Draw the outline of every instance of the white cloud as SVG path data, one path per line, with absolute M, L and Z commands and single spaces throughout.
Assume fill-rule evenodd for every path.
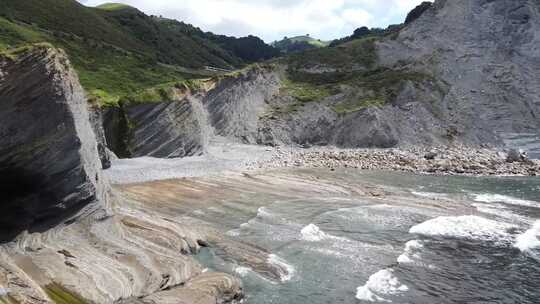
M 245 36 L 251 34 L 259 36 L 269 42 L 285 36 L 303 35 L 309 33 L 315 37 L 328 40 L 349 35 L 355 29 L 361 26 L 376 27 L 384 27 L 392 23 L 398 23 L 403 21 L 407 12 L 419 4 L 423 0 L 274 0 L 124 0 L 112 0 L 134 6 L 149 14 L 162 15 L 169 18 L 174 18 L 216 33 L 238 36 Z M 95 5 L 105 2 L 104 0 L 80 0 L 87 5 Z

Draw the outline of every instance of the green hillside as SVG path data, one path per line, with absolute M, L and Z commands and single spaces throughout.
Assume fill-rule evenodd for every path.
M 311 49 L 315 49 L 324 47 L 328 46 L 331 42 L 324 41 L 310 37 L 308 34 L 304 36 L 299 36 L 290 38 L 286 37 L 283 40 L 272 43 L 272 47 L 273 46 L 278 49 L 283 53 L 287 54 L 288 53 L 293 53 L 300 52 Z
M 255 61 L 267 59 L 277 55 L 277 51 L 257 38 L 240 38 L 226 37 L 226 40 L 217 41 L 216 37 L 220 37 L 178 21 L 146 15 L 135 8 L 121 4 L 110 3 L 95 8 L 83 6 L 74 0 L 2 0 L 2 8 L 0 14 L 0 49 L 14 48 L 31 43 L 47 42 L 66 50 L 79 74 L 82 84 L 92 97 L 101 104 L 110 103 L 114 104 L 121 97 L 165 83 L 174 83 L 193 78 L 207 77 L 208 73 L 202 73 L 205 66 L 233 69 Z M 254 51 L 246 56 L 233 50 L 238 44 L 243 45 L 247 39 Z
M 113 11 L 117 10 L 128 9 L 134 9 L 134 8 L 128 5 L 120 3 L 106 3 L 96 6 L 96 8 Z

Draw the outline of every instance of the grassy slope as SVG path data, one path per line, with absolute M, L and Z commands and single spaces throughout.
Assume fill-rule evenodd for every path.
M 287 38 L 273 43 L 272 46 L 279 50 L 283 54 L 300 53 L 307 50 L 316 49 L 326 47 L 329 43 L 315 39 L 308 36 L 296 36 L 298 37 Z
M 131 6 L 125 4 L 119 3 L 106 3 L 96 6 L 96 8 L 113 11 L 115 10 L 131 8 Z
M 100 8 L 91 8 L 83 6 L 74 0 L 2 0 L 2 8 L 0 12 L 0 49 L 15 48 L 31 43 L 48 42 L 57 47 L 65 49 L 78 72 L 83 86 L 90 94 L 91 98 L 102 105 L 115 105 L 122 96 L 132 95 L 166 83 L 178 83 L 187 79 L 203 77 L 199 75 L 188 74 L 175 66 L 198 68 L 208 65 L 229 68 L 243 65 L 243 61 L 221 48 L 210 40 L 188 34 L 195 28 L 180 22 L 148 16 L 129 6 L 110 4 Z
M 308 36 L 298 36 L 284 39 L 273 43 L 273 46 L 279 49 L 284 52 L 303 50 L 314 48 L 320 48 L 328 46 L 330 43 L 326 41 L 322 41 Z
M 329 45 L 329 42 L 317 39 L 307 36 L 296 36 L 298 37 L 287 38 L 292 42 L 306 42 L 316 47 L 325 47 Z
M 285 60 L 288 66 L 288 79 L 285 83 L 284 92 L 296 98 L 300 104 L 307 101 L 305 96 L 297 96 L 299 91 L 303 95 L 307 88 L 313 93 L 308 96 L 309 101 L 321 100 L 332 92 L 339 92 L 341 86 L 347 86 L 352 88 L 358 93 L 334 105 L 334 110 L 338 113 L 349 113 L 358 111 L 371 107 L 379 107 L 392 102 L 396 97 L 405 82 L 410 81 L 416 84 L 426 81 L 434 82 L 433 78 L 429 75 L 398 68 L 392 69 L 384 68 L 377 65 L 378 58 L 375 45 L 378 39 L 383 39 L 376 37 L 367 37 L 369 38 L 357 39 L 337 46 L 310 50 L 288 56 Z M 307 69 L 323 67 L 331 71 L 316 73 L 308 72 Z

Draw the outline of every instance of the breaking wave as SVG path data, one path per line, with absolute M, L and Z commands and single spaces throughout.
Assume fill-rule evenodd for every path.
M 533 227 L 517 237 L 514 246 L 519 249 L 523 252 L 529 252 L 535 249 L 540 248 L 540 239 L 539 241 L 540 233 L 540 221 L 537 221 L 533 226 Z
M 286 261 L 280 257 L 274 254 L 270 254 L 268 257 L 267 262 L 277 268 L 280 276 L 280 280 L 283 282 L 290 281 L 292 278 L 295 272 L 295 268 Z
M 458 216 L 454 217 L 438 217 L 414 226 L 410 229 L 410 233 L 428 236 L 436 236 L 458 238 L 472 240 L 484 240 L 498 242 L 508 241 L 510 237 L 507 231 L 511 229 L 517 228 L 517 226 L 510 224 L 491 220 L 477 216 Z
M 385 297 L 388 296 L 396 296 L 408 291 L 409 289 L 406 285 L 402 284 L 394 274 L 394 270 L 390 269 L 384 269 L 370 276 L 366 284 L 357 288 L 356 298 L 360 300 L 372 302 L 393 302 Z
M 315 242 L 322 241 L 322 240 L 330 238 L 330 236 L 328 235 L 317 226 L 313 224 L 310 224 L 302 229 L 301 232 L 301 236 L 302 240 L 308 241 L 311 242 Z
M 504 203 L 508 204 L 529 207 L 540 208 L 540 203 L 538 202 L 520 199 L 514 197 L 497 194 L 476 194 L 474 200 L 478 202 L 491 203 Z

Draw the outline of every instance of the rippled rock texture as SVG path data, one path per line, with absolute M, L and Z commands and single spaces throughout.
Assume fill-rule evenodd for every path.
M 86 99 L 77 77 L 63 52 L 44 46 L 37 46 L 12 58 L 1 58 L 0 63 L 0 134 L 0 168 L 2 200 L 0 220 L 4 241 L 0 246 L 0 303 L 115 303 L 121 301 L 142 301 L 146 303 L 191 303 L 193 299 L 203 299 L 201 303 L 227 302 L 242 297 L 240 281 L 226 274 L 214 273 L 203 273 L 202 268 L 192 257 L 200 248 L 200 244 L 208 244 L 207 235 L 192 225 L 188 226 L 171 216 L 153 212 L 151 207 L 140 207 L 127 200 L 115 196 L 102 172 L 103 164 L 100 160 L 100 149 L 91 122 L 98 118 L 89 116 Z

